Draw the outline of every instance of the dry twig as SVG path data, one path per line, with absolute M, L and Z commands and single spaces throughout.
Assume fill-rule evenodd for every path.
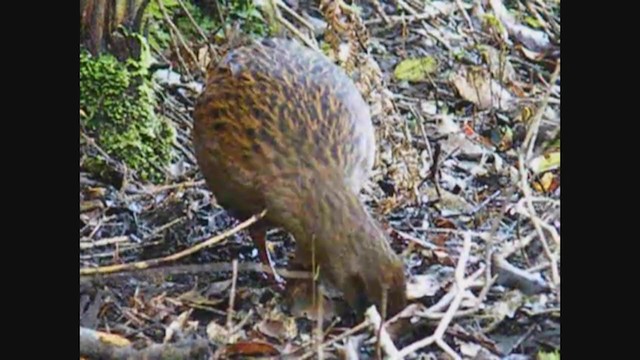
M 365 315 L 368 320 L 372 325 L 373 328 L 377 330 L 379 342 L 378 343 L 387 355 L 392 356 L 392 357 L 397 355 L 398 351 L 396 347 L 384 326 L 382 319 L 375 306 L 371 306 L 366 312 Z
M 526 150 L 526 155 L 523 159 L 527 161 L 533 158 L 533 150 L 543 115 L 547 107 L 552 90 L 560 74 L 560 60 L 558 60 L 554 71 L 549 82 L 546 92 L 539 107 L 537 109 L 531 121 L 531 124 L 522 145 Z
M 179 265 L 151 268 L 135 271 L 135 276 L 142 277 L 151 277 L 159 275 L 165 276 L 187 274 L 208 273 L 233 272 L 232 264 L 225 262 L 215 262 L 217 263 Z M 248 262 L 238 263 L 238 272 L 257 272 L 272 273 L 270 266 L 260 263 Z M 312 273 L 303 271 L 295 271 L 282 268 L 277 270 L 278 274 L 287 279 L 310 279 L 313 277 Z M 80 283 L 88 282 L 93 280 L 98 281 L 107 278 L 116 278 L 133 275 L 125 270 L 123 272 L 107 274 L 97 274 L 90 276 L 80 276 Z
M 471 248 L 471 236 L 467 235 L 464 238 L 463 248 L 455 272 L 455 290 L 452 301 L 444 316 L 441 320 L 433 335 L 412 343 L 401 350 L 391 359 L 402 359 L 408 355 L 420 349 L 435 343 L 454 359 L 463 359 L 444 341 L 443 336 L 447 328 L 452 320 L 454 315 L 460 306 L 465 294 L 465 292 L 470 282 L 470 278 L 465 278 L 464 275 Z
M 115 339 L 116 335 L 109 334 L 86 328 L 80 326 L 80 355 L 92 358 L 125 359 L 137 358 L 142 359 L 164 358 L 179 359 L 190 359 L 199 358 L 210 354 L 208 343 L 205 339 L 192 340 L 187 340 L 176 343 L 154 344 L 142 349 L 137 349 L 125 341 L 107 341 L 111 337 Z
M 338 336 L 321 344 L 319 347 L 320 349 L 324 349 L 343 339 L 356 333 L 364 329 L 370 325 L 370 321 L 366 320 L 352 328 L 344 332 Z M 302 355 L 299 359 L 304 360 L 313 357 L 316 353 L 316 349 L 311 349 L 311 350 Z
M 197 57 L 190 47 L 187 44 L 181 32 L 173 22 L 166 11 L 162 1 L 157 1 L 157 2 L 162 13 L 165 21 L 169 27 L 176 36 L 181 45 L 183 46 L 191 58 L 194 64 L 198 65 L 198 69 L 203 73 L 206 73 L 206 69 L 200 66 L 199 62 Z M 188 67 L 186 65 L 182 65 L 185 66 L 185 71 L 188 71 Z M 176 49 L 178 56 L 179 54 L 179 49 Z
M 227 313 L 226 326 L 230 336 L 233 324 L 233 318 L 235 298 L 236 293 L 236 289 L 238 270 L 238 262 L 235 258 L 232 263 L 232 269 L 233 267 L 232 276 L 232 284 L 229 301 L 229 305 Z
M 111 273 L 115 272 L 148 268 L 177 260 L 197 252 L 205 248 L 216 244 L 224 240 L 228 237 L 248 227 L 260 219 L 266 214 L 266 209 L 259 214 L 255 215 L 233 228 L 221 234 L 215 236 L 201 243 L 177 253 L 161 258 L 125 264 L 107 266 L 96 268 L 84 268 L 80 269 L 80 275 L 87 275 Z
M 557 265 L 557 260 L 555 254 L 553 254 L 550 248 L 545 234 L 540 224 L 542 222 L 536 213 L 531 200 L 531 190 L 528 184 L 528 179 L 526 170 L 524 168 L 524 159 L 521 153 L 519 157 L 520 187 L 526 201 L 527 210 L 535 230 L 542 245 L 544 252 L 551 264 L 551 274 L 554 288 L 559 289 L 560 277 Z

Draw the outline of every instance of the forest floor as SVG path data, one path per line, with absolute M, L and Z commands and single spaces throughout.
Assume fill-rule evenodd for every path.
M 174 70 L 162 69 L 155 73 L 160 103 L 156 112 L 172 123 L 177 133 L 175 162 L 166 170 L 169 180 L 163 185 L 144 184 L 128 171 L 108 179 L 80 170 L 80 337 L 89 343 L 103 333 L 113 334 L 105 346 L 116 352 L 117 344 L 136 344 L 121 351 L 120 356 L 174 352 L 177 358 L 245 358 L 249 357 L 310 358 L 323 351 L 323 358 L 374 358 L 379 350 L 384 356 L 429 359 L 528 359 L 559 358 L 560 344 L 560 32 L 559 1 L 541 0 L 514 1 L 510 11 L 498 0 L 472 2 L 367 1 L 358 16 L 345 16 L 345 23 L 366 27 L 369 37 L 358 40 L 367 47 L 344 52 L 343 65 L 350 71 L 371 107 L 377 138 L 377 159 L 373 176 L 361 194 L 364 202 L 389 233 L 393 248 L 405 259 L 410 306 L 385 324 L 381 337 L 375 312 L 359 322 L 354 318 L 332 316 L 342 300 L 328 304 L 320 333 L 313 308 L 296 302 L 296 292 L 278 290 L 263 276 L 256 250 L 245 229 L 216 204 L 196 165 L 191 142 L 193 104 L 204 83 L 202 76 L 180 76 L 206 66 L 208 53 L 201 43 L 190 44 L 197 60 L 180 64 L 173 48 L 161 56 L 175 65 Z M 331 18 L 289 2 L 279 5 L 283 19 L 299 31 L 291 38 L 315 44 L 315 38 L 297 17 L 304 18 L 322 39 L 322 26 L 350 12 L 346 6 Z M 270 251 L 278 269 L 283 272 L 294 250 L 294 240 L 278 229 L 269 233 Z M 81 153 L 90 157 L 106 156 L 94 142 L 81 142 Z M 130 264 L 143 261 L 152 263 L 145 271 Z M 220 53 L 226 44 L 216 44 L 212 49 Z

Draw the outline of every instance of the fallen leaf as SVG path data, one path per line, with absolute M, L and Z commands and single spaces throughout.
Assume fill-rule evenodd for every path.
M 473 359 L 474 360 L 500 360 L 500 357 L 499 357 L 492 353 L 488 350 L 484 348 L 481 348 Z M 503 360 L 508 360 L 506 357 L 501 359 Z M 517 359 L 512 359 L 515 360 Z
M 312 282 L 305 280 L 291 279 L 287 281 L 287 292 L 286 299 L 288 303 L 291 314 L 295 317 L 304 317 L 310 320 L 314 321 L 318 319 L 320 314 L 320 308 L 317 301 L 313 301 L 313 287 Z M 331 299 L 323 294 L 322 309 L 322 317 L 326 320 L 330 320 L 334 315 L 334 304 Z
M 464 99 L 475 104 L 481 109 L 499 108 L 505 110 L 511 110 L 514 104 L 513 99 L 513 95 L 492 78 L 490 73 L 486 69 L 478 68 L 470 68 L 470 70 L 463 69 L 451 76 L 451 80 L 459 93 Z
M 429 187 L 424 190 L 425 194 L 430 200 L 434 200 L 438 199 L 439 207 L 444 211 L 454 214 L 466 214 L 472 212 L 473 206 L 466 201 L 462 196 L 455 194 L 445 189 L 440 189 L 440 195 L 438 198 L 438 191 L 433 187 Z
M 495 319 L 501 320 L 505 318 L 513 318 L 516 312 L 520 307 L 524 305 L 524 297 L 522 293 L 518 290 L 512 290 L 505 294 L 505 296 L 501 300 L 496 302 L 489 307 L 486 312 L 494 316 Z
M 207 69 L 209 65 L 211 60 L 209 50 L 207 46 L 204 46 L 199 49 L 198 48 L 198 53 L 197 55 L 199 66 L 204 69 Z
M 224 300 L 215 298 L 213 299 L 204 296 L 199 292 L 195 290 L 191 290 L 184 293 L 180 295 L 177 299 L 182 302 L 188 304 L 192 304 L 202 306 L 214 306 L 219 304 Z
M 230 280 L 225 280 L 212 283 L 209 286 L 205 292 L 206 297 L 207 296 L 216 296 L 220 295 L 231 286 L 232 282 L 232 280 L 228 279 Z
M 558 184 L 557 178 L 552 172 L 548 172 L 543 174 L 541 178 L 533 182 L 532 186 L 537 192 L 544 193 L 548 193 L 554 191 Z
M 229 333 L 227 328 L 218 324 L 214 321 L 211 321 L 206 328 L 206 332 L 208 337 L 213 343 L 218 344 L 222 344 L 233 343 L 235 339 L 229 336 Z
M 394 71 L 394 76 L 399 80 L 403 80 L 417 82 L 425 80 L 428 76 L 436 71 L 438 66 L 437 61 L 435 58 L 427 56 L 428 57 L 405 59 L 397 65 Z
M 425 3 L 425 12 L 431 16 L 435 16 L 442 15 L 446 16 L 457 10 L 456 4 L 452 2 L 438 1 L 430 1 Z
M 434 274 L 426 274 L 424 275 L 416 275 L 410 278 L 407 284 L 407 296 L 409 300 L 418 299 L 427 296 L 434 296 L 441 287 L 441 285 L 437 278 Z
M 100 199 L 104 197 L 106 193 L 106 189 L 102 187 L 90 187 L 85 190 L 85 192 L 87 199 Z
M 478 353 L 482 347 L 480 345 L 472 343 L 467 342 L 463 342 L 459 344 L 461 354 L 466 356 L 470 358 L 474 358 Z
M 436 125 L 437 126 L 436 131 L 437 135 L 445 137 L 441 142 L 442 150 L 446 153 L 450 153 L 454 151 L 458 151 L 463 154 L 470 156 L 480 156 L 486 152 L 485 148 L 470 138 L 466 133 L 470 133 L 469 130 L 463 131 L 455 122 L 452 116 L 442 116 L 438 118 Z M 471 128 L 470 131 L 474 131 Z
M 440 233 L 442 234 L 435 234 L 435 235 L 432 240 L 434 244 L 441 247 L 450 239 L 450 235 L 445 233 Z
M 545 294 L 538 294 L 540 295 L 535 295 L 528 298 L 524 310 L 531 314 L 538 313 L 547 310 L 549 307 L 550 298 Z
M 511 148 L 513 143 L 513 131 L 510 127 L 506 126 L 496 126 L 491 131 L 491 141 L 493 145 L 501 151 L 505 151 Z
M 100 199 L 95 199 L 97 200 L 82 201 L 80 204 L 80 212 L 82 213 L 89 212 L 94 210 L 103 209 L 104 205 Z
M 537 360 L 560 360 L 560 354 L 556 351 L 557 352 L 551 353 L 539 352 L 537 355 Z
M 511 36 L 528 48 L 534 51 L 542 52 L 549 48 L 550 42 L 548 35 L 542 31 L 532 29 L 516 22 L 514 16 L 510 13 L 501 0 L 488 0 L 495 14 Z
M 443 229 L 455 229 L 458 227 L 452 221 L 446 218 L 440 217 L 436 219 L 435 218 L 435 223 L 436 227 Z
M 544 154 L 535 158 L 530 161 L 529 166 L 532 171 L 537 174 L 548 171 L 556 169 L 560 167 L 560 151 L 555 151 L 555 152 Z
M 437 132 L 440 136 L 452 134 L 457 134 L 462 131 L 459 125 L 455 121 L 453 115 L 448 114 L 440 117 L 436 120 Z
M 465 123 L 462 128 L 463 131 L 465 135 L 470 137 L 476 135 L 475 131 L 473 129 L 469 124 L 470 123 Z
M 165 332 L 165 336 L 163 342 L 166 343 L 173 339 L 174 335 L 181 333 L 186 324 L 188 319 L 192 313 L 193 309 L 188 310 L 183 312 L 170 323 Z
M 224 353 L 228 356 L 238 355 L 243 356 L 276 356 L 281 353 L 271 344 L 265 342 L 253 341 L 248 341 L 246 342 L 240 342 L 226 346 Z
M 170 69 L 161 69 L 154 72 L 153 76 L 156 81 L 160 84 L 170 86 L 174 86 L 178 85 L 182 83 L 180 74 Z
M 460 309 L 467 309 L 474 308 L 478 303 L 478 298 L 469 290 L 465 290 L 465 295 L 462 300 L 460 304 Z
M 455 265 L 455 261 L 451 258 L 447 252 L 439 250 L 434 250 L 433 253 L 435 256 L 439 264 L 450 266 L 454 266 Z
M 282 315 L 275 318 L 266 318 L 261 321 L 256 327 L 258 331 L 267 336 L 280 340 L 286 340 L 294 338 L 297 334 L 297 326 L 294 318 Z
M 421 100 L 419 104 L 420 108 L 420 111 L 428 115 L 434 115 L 438 114 L 438 105 L 436 101 L 426 100 Z
M 121 336 L 116 334 L 112 334 L 96 331 L 99 337 L 99 340 L 103 343 L 109 344 L 114 346 L 121 347 L 129 346 L 131 343 L 129 340 Z
M 544 53 L 541 53 L 530 50 L 525 47 L 521 45 L 517 45 L 516 48 L 518 50 L 528 59 L 532 61 L 540 61 L 545 58 L 544 57 Z

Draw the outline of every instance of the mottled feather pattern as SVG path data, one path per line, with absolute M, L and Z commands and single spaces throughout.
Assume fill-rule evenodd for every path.
M 351 303 L 358 302 L 358 294 L 364 292 L 371 301 L 379 301 L 380 282 L 397 282 L 392 286 L 398 307 L 404 303 L 404 278 L 401 261 L 391 249 L 385 236 L 364 208 L 357 196 L 372 169 L 375 153 L 375 138 L 368 107 L 347 75 L 325 57 L 292 41 L 280 39 L 268 39 L 231 51 L 219 65 L 210 68 L 206 88 L 195 106 L 194 141 L 198 163 L 218 202 L 238 218 L 245 218 L 267 208 L 266 223 L 288 230 L 296 239 L 296 258 L 309 256 L 313 237 L 318 251 L 318 262 L 327 279 L 343 291 Z M 350 289 L 349 281 L 362 284 Z M 392 273 L 393 281 L 385 277 Z

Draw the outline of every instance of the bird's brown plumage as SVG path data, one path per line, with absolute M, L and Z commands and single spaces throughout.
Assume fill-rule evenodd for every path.
M 241 220 L 267 208 L 267 214 L 257 229 L 261 231 L 270 226 L 282 227 L 293 235 L 296 241 L 296 262 L 310 265 L 313 247 L 321 276 L 343 292 L 348 302 L 359 311 L 371 303 L 379 305 L 385 291 L 390 315 L 405 306 L 405 280 L 402 262 L 389 246 L 386 236 L 360 202 L 357 195 L 367 178 L 373 165 L 375 152 L 374 130 L 366 104 L 352 82 L 341 69 L 316 52 L 285 39 L 267 39 L 232 51 L 220 63 L 209 70 L 206 88 L 195 105 L 194 142 L 198 164 L 219 204 Z

